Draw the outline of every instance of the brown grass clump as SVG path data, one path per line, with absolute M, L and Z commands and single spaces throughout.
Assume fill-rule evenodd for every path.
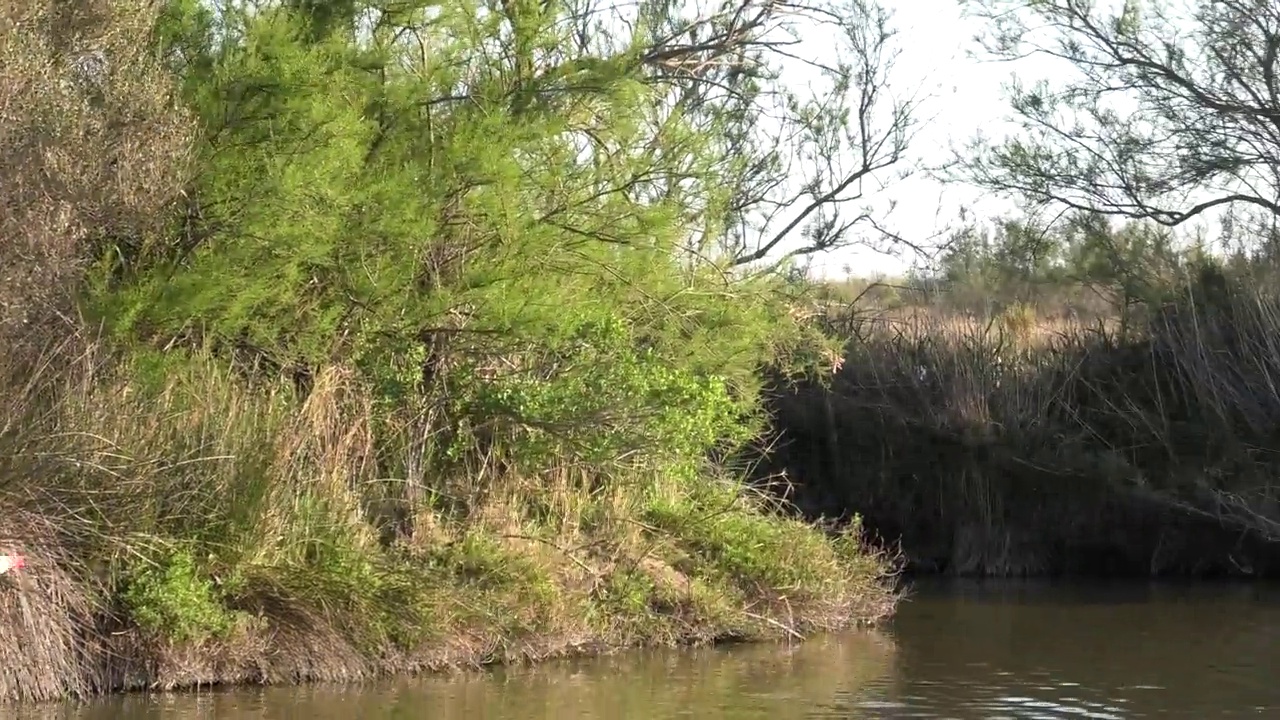
M 111 244 L 140 245 L 168 215 L 164 211 L 179 195 L 185 182 L 194 124 L 174 102 L 172 82 L 146 42 L 160 5 L 149 1 L 84 0 L 70 3 L 51 3 L 40 0 L 11 0 L 0 5 L 0 166 L 6 169 L 0 188 L 0 311 L 0 340 L 12 354 L 19 342 L 35 347 L 65 334 L 74 311 L 70 302 L 85 263 Z
M 169 642 L 134 628 L 114 635 L 108 641 L 116 661 L 109 666 L 109 681 L 103 690 L 173 690 L 204 686 L 245 684 L 286 684 L 302 682 L 358 682 L 378 677 L 387 669 L 359 651 L 341 630 L 308 607 L 263 606 L 265 621 L 256 627 L 243 627 L 227 638 L 191 643 Z
M 74 558 L 65 548 L 61 539 L 62 531 L 54 526 L 52 519 L 8 506 L 0 516 L 0 549 L 7 553 L 18 552 L 26 556 L 26 566 L 0 577 L 0 701 L 45 700 L 69 696 L 81 696 L 104 686 L 104 679 L 90 669 L 101 667 L 99 636 L 94 625 L 102 613 L 96 597 L 89 592 L 84 578 L 73 576 L 67 569 L 75 566 Z

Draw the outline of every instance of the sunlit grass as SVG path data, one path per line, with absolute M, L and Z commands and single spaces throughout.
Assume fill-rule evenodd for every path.
M 304 402 L 288 383 L 250 381 L 205 356 L 163 356 L 121 365 L 94 353 L 72 354 L 50 353 L 36 369 L 7 365 L 0 405 L 7 422 L 0 436 L 0 500 L 19 518 L 47 519 L 51 532 L 17 519 L 0 522 L 11 541 L 34 559 L 20 592 L 43 593 L 9 609 L 11 625 L 61 628 L 10 659 L 0 695 L 50 697 L 130 685 L 177 686 L 195 682 L 361 678 L 390 670 L 411 670 L 641 645 L 784 636 L 877 621 L 893 609 L 888 560 L 868 550 L 855 529 L 833 535 L 777 512 L 729 478 L 679 479 L 641 476 L 596 487 L 579 468 L 448 476 L 445 469 L 427 468 L 427 491 L 411 505 L 393 491 L 396 443 L 380 446 L 373 411 L 354 375 L 337 366 L 320 374 Z M 44 596 L 53 571 L 70 601 Z M 84 652 L 72 653 L 72 637 L 88 637 Z M 22 673 L 44 678 L 20 689 Z

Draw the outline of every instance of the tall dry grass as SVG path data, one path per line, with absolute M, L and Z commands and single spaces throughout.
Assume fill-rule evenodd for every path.
M 547 468 L 535 473 L 496 476 L 427 460 L 419 499 L 386 488 L 404 483 L 408 443 L 396 426 L 377 423 L 358 377 L 338 366 L 319 374 L 306 400 L 298 400 L 289 382 L 250 381 L 203 356 L 114 357 L 90 342 L 68 342 L 30 362 L 0 362 L 0 549 L 21 551 L 33 560 L 23 571 L 0 579 L 0 700 L 47 699 L 127 687 L 162 688 L 225 682 L 348 681 L 381 674 L 644 645 L 805 635 L 885 618 L 895 602 L 888 559 L 867 548 L 856 530 L 832 534 L 792 518 L 729 477 L 691 483 L 655 477 L 620 478 L 606 484 L 580 468 Z M 411 532 L 382 532 L 411 514 Z M 462 506 L 443 497 L 452 492 L 472 498 Z
M 332 632 L 332 627 L 363 627 L 360 604 L 370 589 L 351 586 L 366 578 L 344 576 L 302 555 L 309 551 L 354 557 L 374 544 L 366 524 L 351 519 L 358 508 L 354 487 L 333 482 L 354 454 L 345 439 L 325 431 L 358 423 L 341 401 L 341 377 L 325 376 L 325 389 L 295 414 L 282 386 L 243 387 L 211 365 L 188 377 L 143 387 L 110 358 L 70 341 L 31 364 L 0 362 L 0 493 L 9 545 L 33 558 L 4 595 L 4 626 L 11 631 L 0 698 L 50 698 L 120 687 L 265 677 L 352 677 L 370 671 L 366 658 L 352 672 L 354 634 Z M 251 630 L 269 606 L 274 616 L 273 641 L 267 644 Z M 171 573 L 175 555 L 197 558 L 200 574 L 188 577 Z M 306 582 L 317 573 L 332 585 Z
M 782 446 L 770 469 L 786 469 L 799 487 L 799 501 L 815 512 L 859 511 L 887 539 L 900 538 L 918 565 L 962 573 L 1014 574 L 1077 571 L 1274 573 L 1280 514 L 1277 501 L 1280 401 L 1276 382 L 1280 300 L 1268 285 L 1210 273 L 1190 279 L 1167 303 L 1144 307 L 1128 324 L 1043 322 L 1000 316 L 981 321 L 931 312 L 887 318 L 845 314 L 824 319 L 829 329 L 850 338 L 844 363 L 832 387 L 777 388 L 773 403 Z
M 6 168 L 0 188 L 0 311 L 0 340 L 10 355 L 29 343 L 36 350 L 74 326 L 73 298 L 85 264 L 113 244 L 146 244 L 169 215 L 164 211 L 179 197 L 187 177 L 194 121 L 175 101 L 173 82 L 146 41 L 161 5 L 149 0 L 86 0 L 70 3 L 13 0 L 0 5 L 0 167 Z

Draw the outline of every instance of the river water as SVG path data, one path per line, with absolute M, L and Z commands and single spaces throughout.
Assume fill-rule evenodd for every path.
M 917 586 L 893 623 L 881 631 L 819 638 L 802 644 L 742 646 L 688 651 L 646 652 L 450 676 L 402 680 L 373 686 L 278 688 L 112 698 L 42 711 L 40 717 L 91 720 L 386 720 L 414 718 L 449 720 L 522 720 L 715 718 L 786 720 L 805 718 L 1280 718 L 1280 587 L 1241 585 L 1074 584 L 963 582 Z

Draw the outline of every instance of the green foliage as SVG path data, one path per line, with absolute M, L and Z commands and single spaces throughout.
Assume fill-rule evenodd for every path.
M 544 466 L 568 456 L 599 464 L 640 451 L 650 458 L 671 458 L 672 462 L 693 462 L 704 450 L 723 442 L 736 443 L 747 439 L 752 429 L 741 418 L 751 405 L 734 401 L 724 380 L 714 375 L 681 369 L 679 359 L 664 357 L 652 345 L 643 348 L 620 321 L 607 318 L 585 324 L 564 340 L 542 349 L 543 357 L 559 354 L 557 378 L 515 374 L 492 383 L 480 381 L 475 367 L 464 367 L 451 377 L 451 385 L 465 390 L 452 398 L 460 412 L 475 419 L 502 418 L 526 429 L 520 434 L 519 459 Z
M 827 364 L 832 343 L 795 311 L 801 289 L 778 273 L 733 270 L 729 220 L 745 222 L 743 181 L 757 117 L 740 99 L 709 98 L 706 75 L 686 71 L 694 59 L 677 40 L 659 41 L 685 22 L 674 9 L 645 4 L 635 36 L 584 45 L 566 26 L 587 22 L 562 6 L 429 1 L 208 3 L 166 0 L 156 23 L 118 43 L 173 72 L 183 108 L 173 108 L 167 83 L 141 83 L 152 89 L 148 109 L 174 112 L 145 232 L 124 232 L 84 251 L 94 256 L 82 285 L 77 261 L 73 297 L 104 343 L 85 330 L 43 359 L 38 378 L 0 354 L 0 497 L 75 540 L 49 551 L 55 562 L 109 569 L 108 598 L 150 643 L 138 667 L 169 667 L 167 653 L 248 651 L 260 677 L 362 677 L 389 668 L 432 662 L 423 643 L 451 633 L 447 662 L 504 659 L 583 642 L 707 640 L 756 592 L 724 579 L 743 574 L 760 582 L 789 581 L 769 560 L 799 565 L 791 551 L 835 557 L 822 532 L 753 508 L 705 540 L 643 536 L 636 508 L 655 488 L 668 486 L 676 495 L 709 491 L 715 463 L 751 441 L 761 429 L 760 375 L 806 372 Z M 728 7 L 670 36 L 721 32 L 735 87 L 761 85 L 766 63 L 745 57 L 770 29 L 773 5 L 759 3 L 756 15 Z M 717 582 L 658 583 L 663 566 L 641 567 L 651 543 L 722 558 Z M 840 110 L 819 111 L 817 102 L 794 106 L 825 147 L 835 147 Z M 809 593 L 836 628 L 850 619 L 829 612 L 866 588 L 847 582 L 828 595 Z M 870 599 L 891 606 L 890 592 L 871 574 Z M 822 571 L 845 582 L 845 567 L 827 563 Z
M 667 108 L 660 92 L 642 82 L 632 50 L 567 60 L 551 75 L 567 87 L 553 108 L 513 107 L 501 89 L 515 80 L 516 69 L 472 56 L 499 29 L 474 22 L 473 7 L 457 6 L 432 19 L 404 19 L 436 38 L 427 57 L 396 42 L 385 27 L 355 39 L 342 32 L 317 33 L 310 20 L 282 5 L 248 15 L 224 12 L 215 24 L 201 7 L 175 1 L 160 27 L 170 57 L 183 59 L 186 98 L 203 124 L 200 171 L 191 194 L 199 211 L 183 231 L 197 242 L 152 247 L 105 264 L 90 307 L 122 339 L 159 345 L 194 344 L 264 367 L 310 372 L 333 361 L 354 363 L 384 416 L 444 407 L 458 431 L 432 446 L 441 468 L 464 460 L 488 443 L 522 466 L 537 469 L 569 458 L 603 467 L 638 463 L 690 474 L 710 449 L 737 447 L 759 431 L 757 371 L 764 366 L 817 366 L 815 337 L 790 314 L 776 278 L 736 278 L 685 251 L 720 167 L 715 142 L 721 129 Z M 468 102 L 432 101 L 455 95 L 462 82 Z M 556 44 L 548 30 L 525 41 Z M 478 62 L 485 75 L 459 75 Z
M 526 583 L 533 585 L 545 584 L 546 576 L 528 557 L 516 556 L 494 536 L 483 533 L 473 533 L 464 538 L 456 545 L 437 553 L 437 559 L 441 566 L 457 574 L 462 580 L 479 584 L 486 587 L 510 586 Z
M 236 616 L 224 606 L 220 594 L 210 578 L 201 573 L 191 550 L 178 549 L 170 552 L 153 565 L 143 565 L 129 577 L 122 598 L 133 619 L 141 627 L 177 642 L 199 642 L 209 638 L 223 636 L 233 628 Z
M 677 537 L 689 555 L 675 565 L 690 576 L 722 578 L 747 592 L 763 587 L 786 593 L 795 598 L 821 596 L 841 574 L 831 570 L 846 564 L 837 547 L 804 523 L 770 514 L 744 495 L 734 483 L 719 484 L 711 483 L 687 491 L 655 495 L 646 508 L 645 515 L 647 521 Z M 854 526 L 849 536 L 857 543 L 860 527 Z M 856 555 L 865 557 L 865 548 L 857 544 Z

